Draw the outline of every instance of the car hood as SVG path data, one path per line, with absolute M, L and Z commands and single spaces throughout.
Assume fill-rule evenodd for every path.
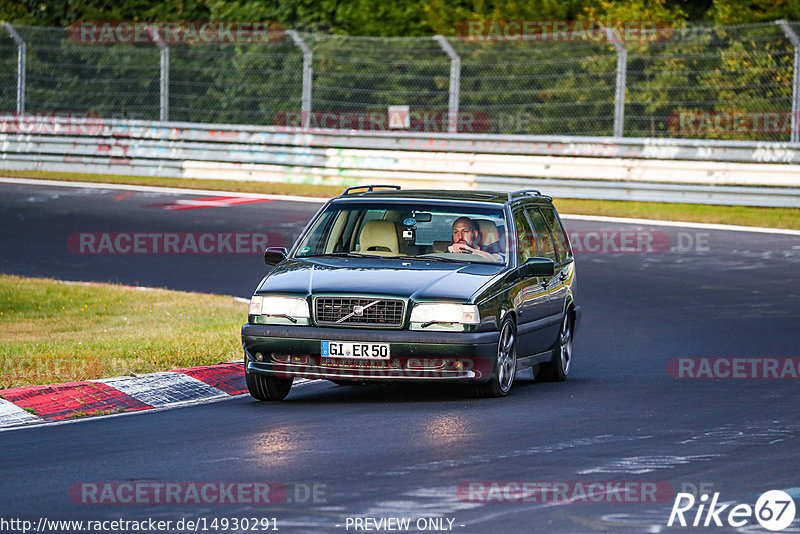
M 328 294 L 378 296 L 391 296 L 416 300 L 443 299 L 466 302 L 495 276 L 503 270 L 503 266 L 491 264 L 467 263 L 462 264 L 427 261 L 380 258 L 310 258 L 306 259 L 289 259 L 276 266 L 263 280 L 257 292 L 314 295 Z

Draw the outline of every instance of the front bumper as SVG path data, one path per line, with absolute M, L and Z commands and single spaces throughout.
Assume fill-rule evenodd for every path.
M 295 377 L 349 381 L 431 381 L 472 382 L 488 380 L 495 364 L 499 332 L 426 332 L 399 330 L 386 330 L 245 324 L 242 329 L 242 337 L 246 372 L 266 374 L 283 378 Z M 390 360 L 380 360 L 321 357 L 321 344 L 322 340 L 330 341 L 390 343 Z

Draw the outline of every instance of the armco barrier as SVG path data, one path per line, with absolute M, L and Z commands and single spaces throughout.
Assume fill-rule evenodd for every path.
M 292 130 L 270 127 L 86 119 L 76 125 L 61 117 L 44 122 L 22 118 L 10 125 L 0 123 L 0 147 L 0 169 L 119 174 L 126 175 L 350 185 L 377 181 L 424 188 L 508 190 L 523 187 L 539 187 L 559 197 L 800 207 L 800 144 L 756 142 L 577 137 L 552 137 Z

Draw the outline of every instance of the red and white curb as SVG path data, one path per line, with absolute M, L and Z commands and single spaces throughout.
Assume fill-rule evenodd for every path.
M 96 415 L 112 415 L 154 409 L 159 409 L 219 400 L 242 394 L 247 392 L 242 362 L 196 367 L 154 373 L 49 385 L 29 386 L 0 390 L 0 429 L 62 421 Z M 305 379 L 296 379 L 296 385 L 310 381 Z
M 153 373 L 48 385 L 27 386 L 0 390 L 0 431 L 15 427 L 35 425 L 72 420 L 79 420 L 88 416 L 116 415 L 154 409 L 161 409 L 221 400 L 247 392 L 242 361 L 222 364 L 187 368 Z M 64 284 L 92 286 L 105 284 L 91 282 L 55 280 Z M 122 285 L 126 288 L 147 291 L 159 289 L 150 287 Z M 231 297 L 237 301 L 248 304 L 249 298 Z M 293 384 L 298 385 L 311 380 L 297 378 Z

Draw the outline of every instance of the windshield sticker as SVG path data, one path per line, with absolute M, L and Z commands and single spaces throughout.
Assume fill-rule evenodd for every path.
M 404 220 L 403 223 L 406 226 L 413 226 L 417 223 L 416 219 L 412 218 L 408 218 Z
M 302 255 L 306 254 L 310 251 L 310 247 L 302 247 L 298 252 L 298 254 Z

